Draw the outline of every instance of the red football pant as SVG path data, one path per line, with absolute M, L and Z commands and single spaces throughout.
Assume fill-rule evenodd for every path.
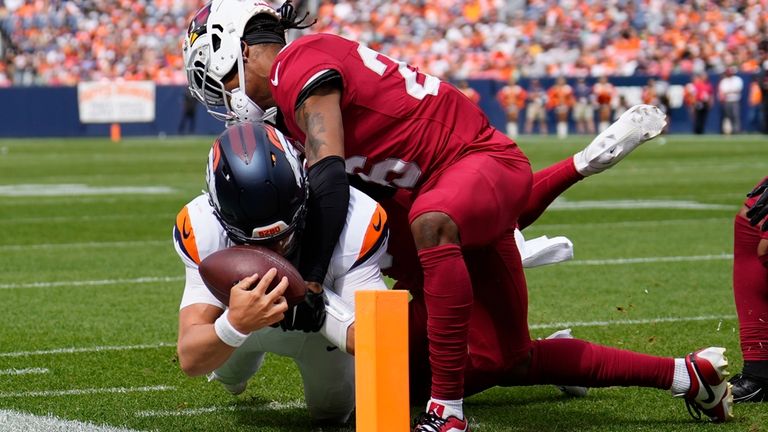
M 520 259 L 511 230 L 530 195 L 531 177 L 530 166 L 522 152 L 510 143 L 508 151 L 497 153 L 475 153 L 465 156 L 425 184 L 416 194 L 409 215 L 410 223 L 423 214 L 431 212 L 445 213 L 458 227 L 462 248 L 497 247 L 515 252 L 504 256 L 506 265 L 493 268 L 504 272 L 506 267 L 519 267 L 522 276 Z M 461 248 L 457 245 L 443 245 L 419 250 L 419 258 L 424 271 L 423 292 L 427 313 L 427 334 L 429 342 L 429 356 L 432 373 L 432 398 L 454 400 L 462 398 L 464 393 L 463 373 L 467 358 L 468 331 L 473 299 L 471 272 L 464 263 Z M 506 318 L 516 313 L 510 301 L 503 297 L 495 296 L 492 306 L 505 312 L 494 316 Z M 516 342 L 505 341 L 501 349 L 505 350 Z
M 735 302 L 739 323 L 741 347 L 744 361 L 763 361 L 768 360 L 768 270 L 763 266 L 758 257 L 757 248 L 760 241 L 760 232 L 758 227 L 752 227 L 744 216 L 737 215 L 734 224 L 734 250 L 733 283 Z
M 526 206 L 519 218 L 518 227 L 522 230 L 533 223 L 557 197 L 574 184 L 584 178 L 575 168 L 572 156 L 555 164 L 538 171 L 533 174 L 533 179 L 532 190 Z

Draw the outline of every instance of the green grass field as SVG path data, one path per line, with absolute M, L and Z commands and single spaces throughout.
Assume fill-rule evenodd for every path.
M 184 270 L 173 249 L 170 233 L 176 212 L 204 187 L 204 167 L 209 138 L 188 139 L 129 139 L 119 144 L 96 140 L 0 140 L 0 431 L 27 431 L 33 423 L 21 423 L 12 411 L 46 415 L 104 426 L 102 430 L 205 431 L 310 431 L 297 370 L 289 360 L 272 355 L 241 397 L 234 398 L 202 378 L 186 378 L 175 360 L 176 323 Z M 741 359 L 731 285 L 732 219 L 747 191 L 768 172 L 768 140 L 760 136 L 731 138 L 673 136 L 646 144 L 616 168 L 574 186 L 526 233 L 526 237 L 566 235 L 575 243 L 575 261 L 529 270 L 531 334 L 539 338 L 568 325 L 577 337 L 658 355 L 679 356 L 702 346 L 727 346 L 732 374 L 741 370 Z M 619 388 L 593 389 L 585 399 L 567 399 L 552 387 L 497 388 L 466 400 L 475 431 L 686 431 L 693 430 L 768 431 L 768 405 L 737 405 L 734 423 L 717 426 L 691 420 L 682 401 L 655 389 Z M 520 140 L 536 169 L 562 159 L 587 144 L 583 136 L 561 141 L 533 137 Z

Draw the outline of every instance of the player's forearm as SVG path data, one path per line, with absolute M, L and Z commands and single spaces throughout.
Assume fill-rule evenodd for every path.
M 187 329 L 179 339 L 177 349 L 180 366 L 186 375 L 191 376 L 197 376 L 211 372 L 223 364 L 231 355 L 234 352 L 235 348 L 228 345 L 223 342 L 216 333 L 214 329 L 214 324 L 196 324 Z

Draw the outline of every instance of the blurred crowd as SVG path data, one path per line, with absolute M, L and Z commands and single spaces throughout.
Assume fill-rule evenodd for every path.
M 665 77 L 675 73 L 695 74 L 705 71 L 721 72 L 735 64 L 741 72 L 750 73 L 758 71 L 758 45 L 768 25 L 768 0 L 729 1 L 589 0 L 315 0 L 301 2 L 315 9 L 318 22 L 308 31 L 336 33 L 362 42 L 390 56 L 413 63 L 428 73 L 447 79 L 491 78 L 505 81 L 512 77 L 571 76 L 626 76 L 640 74 Z M 72 85 L 81 80 L 109 78 L 148 79 L 165 84 L 184 84 L 180 47 L 189 16 L 204 2 L 197 0 L 0 0 L 0 85 Z
M 152 80 L 164 84 L 183 84 L 186 80 L 181 59 L 180 42 L 186 30 L 188 17 L 200 2 L 184 0 L 0 0 L 0 86 L 61 85 L 73 85 L 82 80 L 96 80 L 119 77 L 129 80 Z

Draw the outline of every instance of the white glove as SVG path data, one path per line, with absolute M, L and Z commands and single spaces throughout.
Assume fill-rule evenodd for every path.
M 573 156 L 574 165 L 579 173 L 585 177 L 590 175 L 599 173 L 611 167 L 620 161 L 641 144 L 659 135 L 662 131 L 666 124 L 665 115 L 660 109 L 654 106 L 641 104 L 632 107 L 624 113 L 609 127 L 599 135 L 583 150 Z

